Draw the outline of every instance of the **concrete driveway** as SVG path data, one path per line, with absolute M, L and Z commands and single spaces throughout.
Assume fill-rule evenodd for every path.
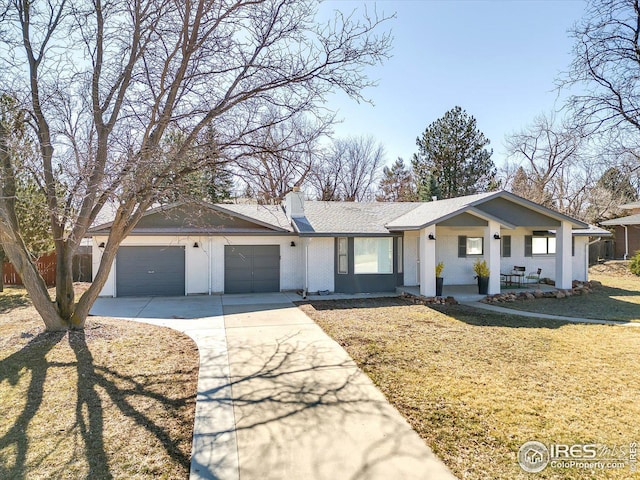
M 452 475 L 340 346 L 328 336 L 284 294 L 262 294 L 164 298 L 98 299 L 91 314 L 133 319 L 177 329 L 193 337 L 201 351 L 191 471 L 191 479 L 240 479 L 246 480 L 315 479 L 454 479 Z

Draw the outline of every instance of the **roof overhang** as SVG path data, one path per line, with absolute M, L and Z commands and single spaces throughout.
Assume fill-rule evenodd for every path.
M 274 224 L 269 223 L 253 217 L 225 208 L 218 204 L 212 204 L 202 201 L 191 201 L 189 202 L 177 202 L 152 208 L 146 211 L 142 214 L 141 219 L 162 212 L 168 212 L 174 209 L 194 205 L 205 208 L 230 218 L 236 218 L 280 234 L 290 234 L 295 232 L 291 229 L 286 229 Z M 134 227 L 133 231 L 128 235 L 172 235 L 199 234 L 207 234 L 211 235 L 220 234 L 258 234 L 250 229 L 241 232 L 225 231 L 221 229 L 211 228 L 186 228 L 178 227 L 172 230 L 153 232 L 148 232 Z M 87 237 L 96 236 L 108 235 L 113 221 L 96 226 L 89 229 L 86 235 Z M 261 233 L 271 233 L 268 230 Z
M 568 222 L 575 228 L 588 228 L 588 224 L 505 191 L 500 191 L 472 202 L 448 213 L 432 219 L 423 223 L 417 223 L 402 225 L 389 225 L 385 226 L 391 231 L 414 231 L 440 224 L 465 213 L 469 214 L 487 221 L 495 221 L 505 228 L 512 229 L 519 227 L 557 227 L 563 222 Z M 523 220 L 521 213 L 509 211 L 509 203 L 531 212 L 528 221 Z M 507 205 L 497 205 L 501 201 Z

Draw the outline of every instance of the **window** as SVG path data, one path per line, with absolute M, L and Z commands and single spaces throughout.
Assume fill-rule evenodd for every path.
M 397 272 L 399 273 L 403 273 L 403 238 L 399 236 L 398 240 L 397 251 Z
M 354 274 L 389 274 L 393 273 L 393 238 L 354 238 Z
M 478 256 L 483 255 L 483 249 L 484 237 L 476 237 L 458 236 L 458 257 L 474 256 Z
M 555 238 L 551 237 L 533 237 L 532 242 L 532 255 L 540 255 L 555 254 Z
M 466 255 L 483 255 L 483 237 L 467 237 L 466 244 Z
M 552 236 L 525 236 L 525 256 L 529 257 L 537 255 L 552 255 L 556 253 L 556 239 Z
M 348 239 L 344 237 L 340 237 L 338 240 L 338 274 L 348 274 Z

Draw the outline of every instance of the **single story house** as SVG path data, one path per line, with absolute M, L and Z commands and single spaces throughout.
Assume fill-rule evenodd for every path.
M 101 295 L 116 296 L 272 292 L 292 290 L 341 292 L 346 293 L 395 291 L 398 286 L 419 286 L 422 295 L 433 296 L 436 290 L 435 265 L 444 262 L 444 286 L 474 284 L 473 262 L 477 259 L 486 259 L 490 269 L 489 293 L 500 292 L 500 272 L 511 272 L 514 265 L 525 266 L 528 272 L 542 268 L 542 276 L 554 279 L 558 288 L 570 288 L 573 279 L 587 280 L 589 236 L 598 235 L 584 223 L 505 191 L 491 192 L 432 202 L 365 203 L 308 201 L 300 190 L 287 194 L 284 205 L 212 204 L 177 204 L 149 210 L 121 245 Z M 94 269 L 96 273 L 111 224 L 107 223 L 92 228 Z
M 629 211 L 629 215 L 623 217 L 601 222 L 602 226 L 614 227 L 615 245 L 615 257 L 626 260 L 635 254 L 635 252 L 640 251 L 640 202 L 634 202 L 622 205 L 619 208 Z

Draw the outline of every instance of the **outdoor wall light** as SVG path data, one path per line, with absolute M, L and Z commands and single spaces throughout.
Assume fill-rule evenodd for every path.
M 436 238 L 434 234 L 432 233 L 431 232 L 428 236 L 428 239 L 431 240 L 436 240 Z
M 291 247 L 295 247 L 296 245 L 295 241 L 291 241 L 290 244 Z
M 493 237 L 495 238 L 493 239 L 500 240 L 501 238 L 501 236 L 497 233 L 495 233 Z
M 194 242 L 193 247 L 194 248 L 199 248 L 199 246 L 198 242 Z
M 106 243 L 102 242 L 98 245 L 98 248 L 103 249 L 105 248 L 105 244 Z

